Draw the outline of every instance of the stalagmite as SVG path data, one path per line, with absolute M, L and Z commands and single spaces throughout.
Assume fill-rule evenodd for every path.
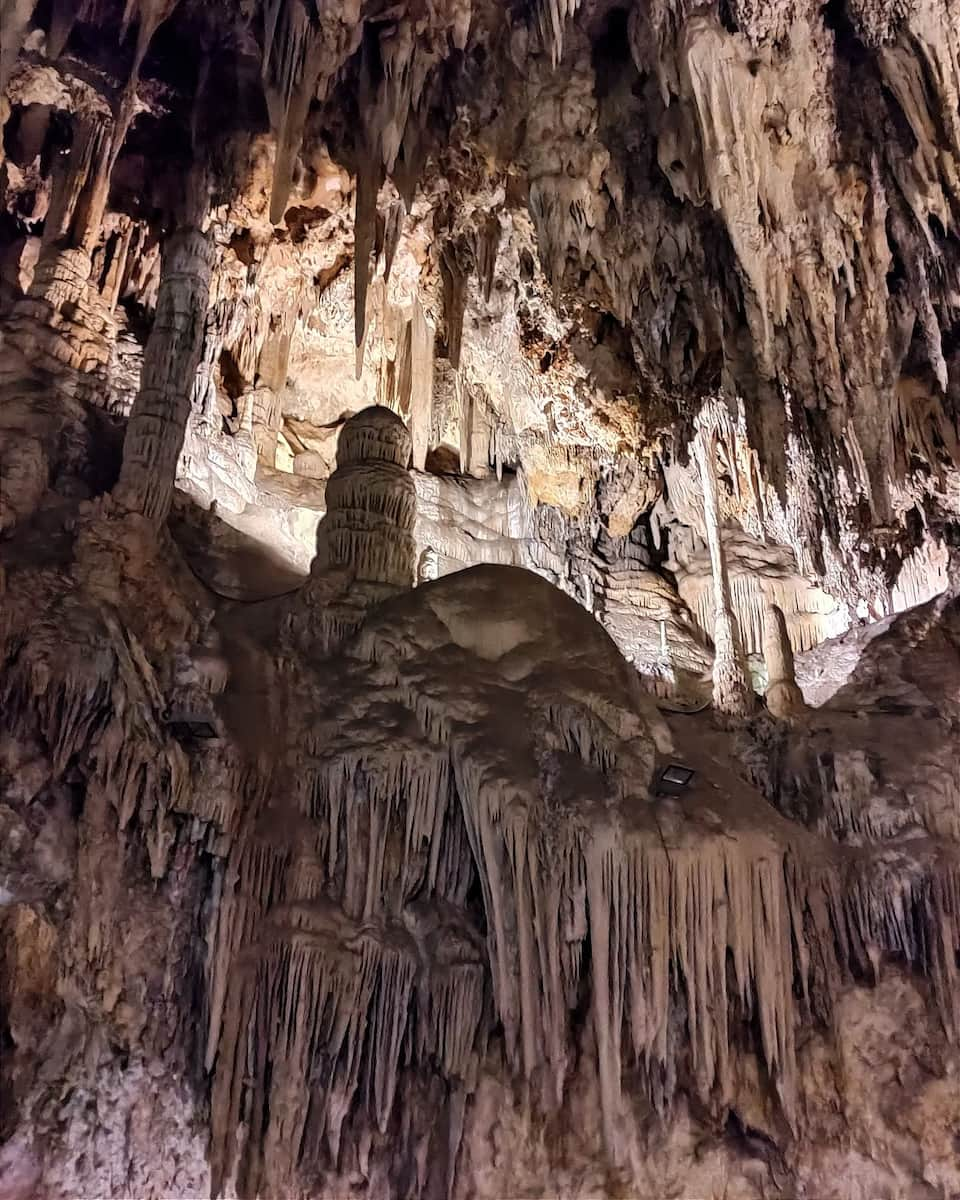
M 389 591 L 414 586 L 414 548 L 411 534 L 415 510 L 415 489 L 408 470 L 411 450 L 410 437 L 401 419 L 386 408 L 371 407 L 351 417 L 341 431 L 337 455 L 337 468 L 327 484 L 327 514 L 319 526 L 314 574 L 330 569 L 349 568 L 357 582 L 381 587 Z
M 264 385 L 255 388 L 247 394 L 251 415 L 251 431 L 257 450 L 258 460 L 271 468 L 276 464 L 278 436 L 282 423 L 282 411 L 279 397 L 271 387 Z
M 213 252 L 211 239 L 196 226 L 188 224 L 175 229 L 164 246 L 156 313 L 144 355 L 141 386 L 131 412 L 124 445 L 123 466 L 114 496 L 123 507 L 143 514 L 159 527 L 165 521 L 172 499 L 176 469 L 189 414 L 194 378 L 202 351 L 204 323 L 208 303 Z M 200 219 L 199 208 L 193 214 L 195 220 Z
M 282 407 L 280 395 L 286 385 L 288 366 L 293 335 L 293 311 L 289 309 L 275 320 L 265 338 L 257 362 L 255 385 L 251 392 L 253 437 L 257 447 L 259 461 L 272 468 L 276 463 L 278 438 L 282 425 Z
M 802 714 L 806 708 L 802 693 L 796 683 L 793 653 L 787 633 L 786 622 L 782 610 L 773 604 L 767 604 L 764 610 L 764 624 L 763 653 L 768 680 L 765 696 L 767 708 L 775 716 L 783 720 L 790 720 Z
M 411 439 L 401 418 L 386 407 L 373 406 L 352 416 L 341 430 L 337 451 L 337 467 L 326 484 L 327 513 L 317 527 L 316 553 L 305 590 L 306 609 L 292 614 L 290 620 L 301 645 L 313 652 L 329 653 L 358 628 L 370 608 L 396 592 L 412 588 L 416 580 L 417 549 L 414 534 L 416 491 L 410 471 Z
M 753 710 L 755 703 L 739 633 L 731 605 L 729 584 L 720 530 L 714 455 L 714 441 L 710 428 L 703 428 L 698 433 L 693 446 L 699 470 L 704 500 L 704 520 L 711 558 L 714 586 L 714 641 L 715 655 L 713 671 L 714 683 L 714 705 L 717 711 L 732 716 L 745 716 Z

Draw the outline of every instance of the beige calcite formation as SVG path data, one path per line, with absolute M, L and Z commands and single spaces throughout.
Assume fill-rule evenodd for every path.
M 199 228 L 189 226 L 176 230 L 165 244 L 154 323 L 145 350 L 140 389 L 133 405 L 127 426 L 122 467 L 116 495 L 121 506 L 145 516 L 159 526 L 165 521 L 171 506 L 176 469 L 183 445 L 195 376 L 201 357 L 203 324 L 208 304 L 212 250 L 210 241 Z
M 428 551 L 433 555 L 436 575 L 445 575 L 468 566 L 484 563 L 521 566 L 541 566 L 545 571 L 552 567 L 557 577 L 562 570 L 562 555 L 543 545 L 542 562 L 535 564 L 532 543 L 535 539 L 530 501 L 522 479 L 515 475 L 499 481 L 494 477 L 480 479 L 418 473 L 414 475 L 417 497 L 415 534 L 419 557 Z
M 326 484 L 324 494 L 326 510 L 316 529 L 316 552 L 304 590 L 306 606 L 290 615 L 291 626 L 308 647 L 314 642 L 326 653 L 359 627 L 370 607 L 415 584 L 417 559 L 415 537 L 416 489 L 410 472 L 411 438 L 402 420 L 386 407 L 374 406 L 355 414 L 342 426 L 337 449 L 337 467 Z
M 767 677 L 765 699 L 768 710 L 775 716 L 784 720 L 791 720 L 801 715 L 805 708 L 803 696 L 796 682 L 794 659 L 784 614 L 776 605 L 768 604 L 763 612 L 763 656 Z
M 808 650 L 829 638 L 840 636 L 849 627 L 851 616 L 848 607 L 799 573 L 791 552 L 786 548 L 757 540 L 739 530 L 726 528 L 721 533 L 730 584 L 731 604 L 743 636 L 746 651 L 751 654 L 762 654 L 765 606 L 775 604 L 783 612 L 791 645 L 797 654 Z M 710 636 L 713 623 L 712 578 L 708 547 L 695 535 L 681 536 L 675 538 L 673 563 L 679 592 L 701 630 Z
M 691 1195 L 756 1200 L 772 1193 L 820 1196 L 833 1200 L 907 1194 L 911 1188 L 956 1188 L 957 1168 L 952 1144 L 958 1092 L 952 1076 L 957 1069 L 956 1050 L 921 1018 L 927 998 L 912 980 L 892 968 L 876 988 L 849 987 L 839 996 L 832 1036 L 814 1036 L 802 1049 L 805 1120 L 812 1136 L 786 1152 L 777 1147 L 755 1062 L 744 1070 L 740 1083 L 741 1118 L 734 1134 L 704 1123 L 694 1110 L 680 1103 L 666 1132 L 637 1112 L 638 1137 L 631 1149 L 631 1170 L 618 1172 L 597 1160 L 592 1123 L 599 1099 L 596 1076 L 586 1070 L 570 1090 L 568 1111 L 554 1121 L 531 1121 L 520 1096 L 504 1079 L 488 1075 L 477 1090 L 475 1122 L 468 1126 L 463 1151 L 470 1194 L 491 1199 L 514 1192 L 540 1192 L 547 1177 L 557 1193 L 579 1200 L 600 1196 L 656 1195 L 681 1200 Z
M 597 616 L 622 653 L 637 669 L 658 695 L 669 697 L 685 696 L 691 703 L 703 700 L 704 681 L 709 679 L 713 663 L 713 652 L 675 589 L 660 575 L 649 569 L 635 568 L 614 568 L 606 573 L 597 603 Z
M 356 414 L 345 423 L 338 442 L 337 467 L 326 486 L 327 514 L 319 529 L 314 574 L 333 569 L 349 569 L 358 583 L 383 587 L 385 595 L 413 586 L 414 549 L 412 531 L 415 516 L 416 492 L 410 473 L 411 438 L 399 416 L 384 407 L 373 407 Z
M 710 558 L 714 605 L 713 636 L 715 654 L 713 668 L 713 684 L 714 706 L 719 712 L 734 716 L 746 716 L 755 705 L 738 622 L 732 607 L 728 569 L 720 530 L 715 457 L 715 442 L 713 428 L 708 424 L 700 427 L 694 446 L 694 455 L 699 470 L 704 502 L 704 523 Z
M 510 1195 L 897 1198 L 959 1195 L 960 798 L 956 775 L 960 649 L 955 563 L 960 501 L 957 212 L 960 201 L 960 15 L 950 0 L 613 4 L 605 0 L 439 0 L 428 5 L 255 0 L 239 5 L 0 2 L 0 1200 L 51 1200 L 62 1195 L 467 1200 Z
M 273 606 L 229 618 L 225 674 L 210 650 L 189 653 L 219 711 L 221 742 L 182 744 L 163 723 L 162 704 L 182 686 L 183 664 L 161 646 L 202 644 L 175 576 L 153 567 L 154 604 L 134 632 L 67 575 L 13 558 L 6 638 L 3 885 L 13 900 L 3 928 L 5 958 L 16 955 L 16 1018 L 57 977 L 48 1019 L 16 1026 L 18 1139 L 4 1150 L 25 1185 L 111 1191 L 106 1169 L 148 1191 L 392 1195 L 404 1178 L 417 1194 L 491 1195 L 529 1176 L 571 1195 L 644 1191 L 659 1170 L 678 1196 L 720 1177 L 738 1196 L 763 1196 L 765 1188 L 829 1188 L 829 1169 L 843 1173 L 842 1197 L 906 1187 L 922 1175 L 954 1187 L 956 1164 L 949 1129 L 958 1096 L 945 1034 L 956 1022 L 955 843 L 942 826 L 934 849 L 901 829 L 872 828 L 848 844 L 829 823 L 817 835 L 758 795 L 708 717 L 677 716 L 668 732 L 613 643 L 577 603 L 528 571 L 490 566 L 459 572 L 399 595 L 374 609 L 329 658 L 292 659 Z M 203 991 L 211 1104 L 211 1148 L 184 1120 L 208 1085 L 197 1071 L 196 1014 L 181 999 L 184 976 Z M 778 803 L 789 808 L 798 764 L 815 773 L 808 732 L 791 740 Z M 673 759 L 694 769 L 694 784 L 676 796 L 655 795 L 658 764 Z M 955 604 L 913 619 L 956 655 Z M 85 794 L 79 817 L 68 802 L 33 811 L 29 797 L 72 780 Z M 84 1079 L 103 1117 L 82 1121 L 61 1081 Z M 893 1101 L 860 1081 L 887 1079 L 917 1116 L 906 1129 Z M 918 635 L 901 618 L 895 634 L 908 662 Z M 904 736 L 919 747 L 931 720 L 924 713 Z M 94 970 L 80 1018 L 72 990 Z M 35 630 L 25 657 L 14 650 L 25 622 Z M 946 714 L 953 682 L 929 698 Z M 154 1142 L 113 1134 L 150 1127 Z M 204 912 L 210 953 L 194 934 Z M 356 439 L 370 454 L 369 426 Z M 89 1078 L 71 1063 L 97 1064 Z

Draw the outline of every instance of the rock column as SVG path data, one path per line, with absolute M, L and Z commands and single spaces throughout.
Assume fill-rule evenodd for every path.
M 164 248 L 156 314 L 144 355 L 140 389 L 133 406 L 125 438 L 123 462 L 116 495 L 121 506 L 141 513 L 159 527 L 167 517 L 172 499 L 176 469 L 190 412 L 194 379 L 202 351 L 205 315 L 208 307 L 212 257 L 211 240 L 194 224 L 179 228 L 170 236 Z
M 704 497 L 704 520 L 711 561 L 715 600 L 713 689 L 715 710 L 726 715 L 740 717 L 749 715 L 755 707 L 754 693 L 751 686 L 741 639 L 733 610 L 721 534 L 714 459 L 714 438 L 709 430 L 701 429 L 694 442 L 694 451 L 697 459 Z

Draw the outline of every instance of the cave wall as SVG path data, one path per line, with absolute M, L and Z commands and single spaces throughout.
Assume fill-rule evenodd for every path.
M 0 5 L 0 696 L 0 1196 L 256 1194 L 463 1197 L 548 1188 L 568 1194 L 939 1196 L 957 1191 L 958 901 L 956 755 L 957 265 L 960 16 L 950 2 L 618 3 L 250 4 L 9 1 Z M 657 796 L 658 771 L 671 756 L 696 767 L 692 793 Z

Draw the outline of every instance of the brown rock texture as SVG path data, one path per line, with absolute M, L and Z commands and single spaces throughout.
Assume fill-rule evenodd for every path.
M 104 1197 L 466 1200 L 523 1197 L 960 1198 L 960 437 L 960 8 L 950 0 L 671 0 L 401 1 L 215 0 L 0 0 L 0 1200 Z

